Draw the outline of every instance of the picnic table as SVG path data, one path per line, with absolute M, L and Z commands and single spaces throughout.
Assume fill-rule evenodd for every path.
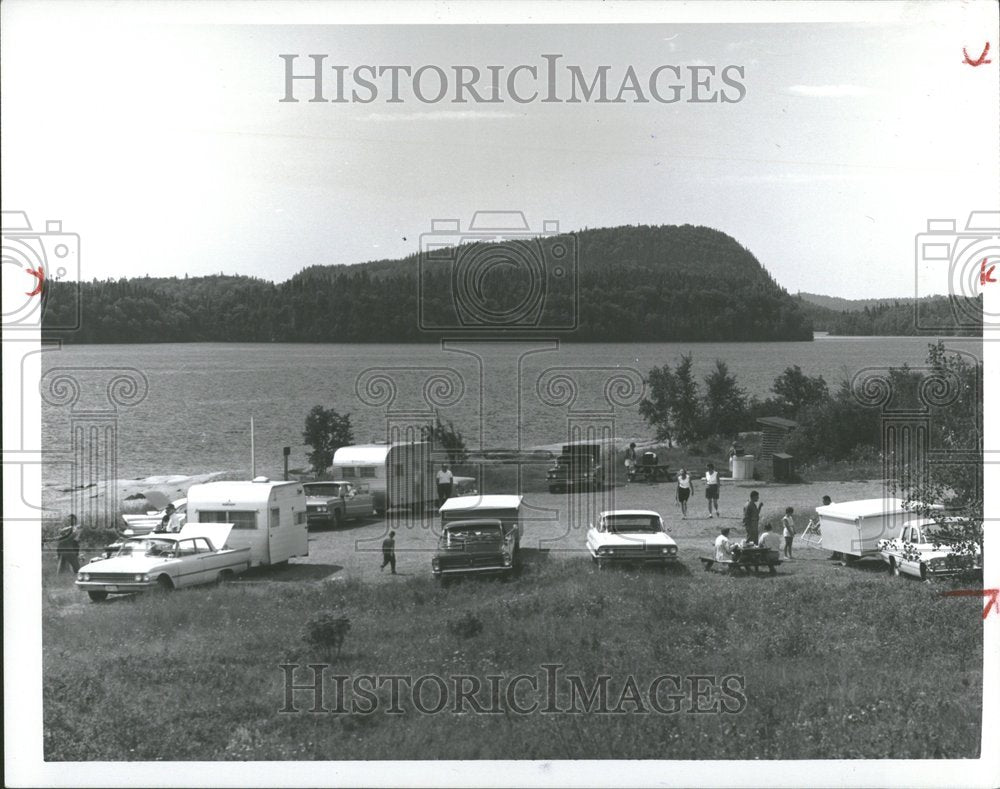
M 668 464 L 648 464 L 638 463 L 635 468 L 634 478 L 636 481 L 653 482 L 666 482 L 672 479 Z
M 705 556 L 699 557 L 705 571 L 709 571 L 717 564 L 727 569 L 732 574 L 743 572 L 749 574 L 752 568 L 754 573 L 759 573 L 761 567 L 767 567 L 770 574 L 776 574 L 776 566 L 781 564 L 778 551 L 755 547 L 742 547 L 736 546 L 733 550 L 733 559 L 728 561 L 717 560 L 714 556 L 710 557 Z

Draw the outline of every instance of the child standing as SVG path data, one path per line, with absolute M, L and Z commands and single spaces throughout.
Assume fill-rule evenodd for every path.
M 713 518 L 713 503 L 714 505 L 714 517 L 720 517 L 718 507 L 720 481 L 719 474 L 712 463 L 708 463 L 704 478 L 706 487 L 705 494 L 708 506 L 709 517 Z
M 795 535 L 795 526 L 793 517 L 794 509 L 791 507 L 786 507 L 784 517 L 782 518 L 783 536 L 785 541 L 784 552 L 784 556 L 788 559 L 792 559 L 792 549 L 793 539 Z

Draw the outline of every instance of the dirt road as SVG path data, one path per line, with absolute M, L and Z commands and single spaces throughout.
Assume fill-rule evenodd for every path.
M 697 567 L 697 555 L 708 553 L 722 525 L 733 526 L 733 538 L 742 537 L 741 511 L 751 489 L 758 489 L 763 503 L 762 522 L 780 519 L 786 506 L 794 507 L 800 533 L 823 495 L 830 495 L 835 502 L 880 497 L 883 491 L 880 481 L 768 485 L 724 482 L 720 498 L 720 518 L 708 518 L 703 486 L 699 486 L 689 505 L 688 519 L 682 519 L 672 483 L 631 485 L 594 493 L 559 494 L 531 493 L 524 500 L 529 509 L 522 547 L 528 555 L 544 554 L 547 560 L 587 561 L 588 555 L 583 545 L 593 515 L 604 509 L 625 508 L 651 509 L 660 513 L 678 545 L 681 558 L 690 569 Z M 388 569 L 381 571 L 381 543 L 390 528 L 397 532 L 397 571 L 400 576 L 430 575 L 430 560 L 437 541 L 439 519 L 435 512 L 422 515 L 390 513 L 390 518 L 350 523 L 337 530 L 315 530 L 310 533 L 309 557 L 297 560 L 283 571 L 269 570 L 255 571 L 251 576 L 310 580 L 350 578 L 395 582 Z M 799 546 L 802 560 L 826 560 L 826 554 Z

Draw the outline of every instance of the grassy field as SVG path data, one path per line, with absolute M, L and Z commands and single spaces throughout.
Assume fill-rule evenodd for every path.
M 979 599 L 940 597 L 944 585 L 888 578 L 885 573 L 836 566 L 822 557 L 787 566 L 775 577 L 731 577 L 702 571 L 693 557 L 675 571 L 615 569 L 599 572 L 584 558 L 557 559 L 530 549 L 520 578 L 504 581 L 476 578 L 439 588 L 425 572 L 381 584 L 342 574 L 331 580 L 282 582 L 280 573 L 255 571 L 247 582 L 90 605 L 65 576 L 43 578 L 45 759 L 51 760 L 165 760 L 587 758 L 961 758 L 979 754 L 982 686 L 982 619 Z M 331 674 L 474 676 L 544 676 L 543 664 L 558 663 L 589 686 L 608 674 L 612 709 L 631 675 L 643 692 L 658 675 L 739 676 L 745 701 L 738 712 L 691 713 L 689 699 L 667 714 L 626 701 L 618 714 L 543 713 L 517 714 L 503 704 L 497 713 L 420 713 L 404 692 L 400 714 L 388 714 L 388 688 L 378 691 L 379 708 L 371 713 L 310 713 L 312 694 L 297 693 L 299 713 L 279 713 L 285 702 L 285 676 L 280 664 L 331 663 Z M 334 649 L 311 646 L 302 637 L 309 619 L 320 613 L 349 617 L 352 624 L 339 657 Z M 325 706 L 335 706 L 330 681 Z

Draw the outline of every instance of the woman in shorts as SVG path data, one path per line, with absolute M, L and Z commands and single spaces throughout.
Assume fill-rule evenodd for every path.
M 706 485 L 705 494 L 708 506 L 709 517 L 713 518 L 713 504 L 714 506 L 714 516 L 719 517 L 718 503 L 720 484 L 719 474 L 712 463 L 708 463 L 704 479 Z
M 677 476 L 676 500 L 680 505 L 682 513 L 682 519 L 686 519 L 687 509 L 687 503 L 694 489 L 692 478 L 688 474 L 685 469 L 681 468 Z

